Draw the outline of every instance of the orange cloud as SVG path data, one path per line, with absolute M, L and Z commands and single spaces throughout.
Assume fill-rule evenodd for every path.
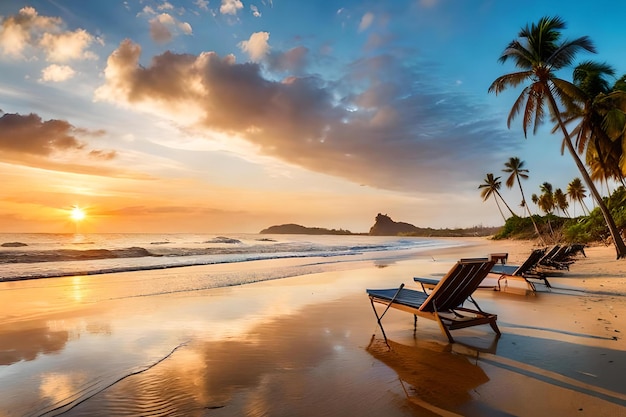
M 428 83 L 390 54 L 354 62 L 341 83 L 327 82 L 316 76 L 294 76 L 278 81 L 265 78 L 261 66 L 254 63 L 237 64 L 233 55 L 222 57 L 211 51 L 195 55 L 166 52 L 153 58 L 149 66 L 140 65 L 141 46 L 125 39 L 109 57 L 105 71 L 105 84 L 96 90 L 96 99 L 159 115 L 166 114 L 183 125 L 226 133 L 248 140 L 262 153 L 313 171 L 344 178 L 356 183 L 394 190 L 432 191 L 451 184 L 465 190 L 472 179 L 482 177 L 483 164 L 475 163 L 479 159 L 499 157 L 493 146 L 499 133 L 497 120 L 481 120 L 463 97 L 454 94 L 429 91 Z M 455 124 L 441 122 L 450 118 L 464 122 Z M 485 146 L 493 151 L 485 155 Z M 452 150 L 455 160 L 448 158 Z M 293 54 L 303 56 L 304 50 Z M 511 143 L 502 143 L 503 149 Z

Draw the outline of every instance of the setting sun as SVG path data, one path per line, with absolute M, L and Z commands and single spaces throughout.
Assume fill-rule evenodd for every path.
M 84 219 L 85 219 L 86 215 L 84 210 L 77 206 L 74 206 L 70 212 L 70 216 L 73 221 L 80 221 Z

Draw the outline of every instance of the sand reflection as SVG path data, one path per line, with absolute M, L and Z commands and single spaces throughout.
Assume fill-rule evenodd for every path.
M 41 354 L 47 354 L 62 350 L 65 346 L 69 339 L 69 332 L 66 330 L 53 330 L 45 323 L 41 322 L 33 327 L 2 330 L 0 340 L 0 365 L 9 365 L 21 361 L 30 361 L 35 359 Z

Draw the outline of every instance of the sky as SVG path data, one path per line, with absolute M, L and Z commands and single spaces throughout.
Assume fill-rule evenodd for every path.
M 478 187 L 489 172 L 501 177 L 503 197 L 515 212 L 521 215 L 519 188 L 506 189 L 504 165 L 511 157 L 521 158 L 530 174 L 523 184 L 527 199 L 545 181 L 562 190 L 579 174 L 570 155 L 561 155 L 561 139 L 546 126 L 524 139 L 520 118 L 507 127 L 506 118 L 521 88 L 494 95 L 487 90 L 497 76 L 516 71 L 512 63 L 500 64 L 497 59 L 522 28 L 544 16 L 560 16 L 567 24 L 563 38 L 591 37 L 598 54 L 580 54 L 577 62 L 591 59 L 611 64 L 619 77 L 626 72 L 625 29 L 626 2 L 599 0 L 593 2 L 469 0 L 319 1 L 271 0 L 114 0 L 102 1 L 66 0 L 0 0 L 0 233 L 41 232 L 110 232 L 201 233 L 256 232 L 273 225 L 290 223 L 367 233 L 378 213 L 421 227 L 448 228 L 503 225 L 503 220 L 494 201 L 483 202 Z M 76 206 L 85 211 L 81 221 L 70 216 Z M 571 68 L 558 75 L 571 81 Z M 570 212 L 582 214 L 581 207 L 572 206 Z

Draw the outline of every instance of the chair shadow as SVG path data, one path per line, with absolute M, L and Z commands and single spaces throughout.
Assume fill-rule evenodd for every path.
M 414 340 L 414 344 L 408 345 L 387 339 L 388 344 L 382 339 L 377 339 L 374 335 L 366 349 L 373 357 L 379 360 L 396 372 L 403 390 L 409 402 L 416 406 L 438 413 L 442 410 L 449 412 L 459 412 L 462 406 L 473 399 L 471 392 L 479 386 L 489 381 L 488 377 L 481 367 L 471 361 L 469 357 L 458 351 L 464 349 L 473 350 L 469 344 L 442 344 L 434 341 L 424 340 Z M 470 357 L 478 354 L 478 350 L 473 353 Z

